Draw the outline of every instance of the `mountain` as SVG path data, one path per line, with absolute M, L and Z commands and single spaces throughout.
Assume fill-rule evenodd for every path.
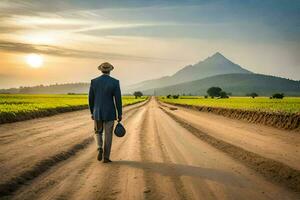
M 208 77 L 223 74 L 242 73 L 248 74 L 253 73 L 232 62 L 222 55 L 222 54 L 218 52 L 210 57 L 193 65 L 189 65 L 183 68 L 171 76 L 167 76 L 156 79 L 144 81 L 140 83 L 129 86 L 127 89 L 130 92 L 137 90 L 144 90 L 168 86 L 190 81 L 197 80 Z
M 283 93 L 288 96 L 300 96 L 300 81 L 296 81 L 283 78 L 266 75 L 250 73 L 244 73 L 240 74 L 226 74 L 213 76 L 202 79 L 160 88 L 142 91 L 146 94 L 153 94 L 155 90 L 156 95 L 178 94 L 195 95 L 206 95 L 207 89 L 213 86 L 217 86 L 221 87 L 224 91 L 232 93 L 232 95 L 237 96 L 244 96 L 248 93 L 255 92 L 261 96 L 269 96 L 275 93 Z

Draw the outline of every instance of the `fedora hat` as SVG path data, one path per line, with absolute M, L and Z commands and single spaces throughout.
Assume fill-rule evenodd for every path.
M 98 66 L 98 69 L 103 72 L 109 72 L 113 70 L 114 69 L 113 65 L 109 64 L 111 63 L 105 62 L 101 64 Z

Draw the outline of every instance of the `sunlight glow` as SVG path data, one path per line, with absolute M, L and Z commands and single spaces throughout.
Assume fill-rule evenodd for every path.
M 43 57 L 41 55 L 35 54 L 32 53 L 32 54 L 27 55 L 26 57 L 26 61 L 29 66 L 33 68 L 38 68 L 42 66 L 43 64 Z

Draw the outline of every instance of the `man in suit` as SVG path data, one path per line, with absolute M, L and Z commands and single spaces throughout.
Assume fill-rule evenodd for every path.
M 118 80 L 110 77 L 110 72 L 115 68 L 109 63 L 106 62 L 101 64 L 98 68 L 102 73 L 102 75 L 96 78 L 91 80 L 90 88 L 89 93 L 89 106 L 91 114 L 91 117 L 94 121 L 95 138 L 98 149 L 98 154 L 97 158 L 100 162 L 104 155 L 103 163 L 113 162 L 110 159 L 110 154 L 112 142 L 113 129 L 114 125 L 114 120 L 118 119 L 119 123 L 122 119 L 122 101 L 121 96 L 120 85 Z M 103 129 L 105 133 L 104 152 L 103 150 Z M 117 115 L 115 114 L 117 109 Z

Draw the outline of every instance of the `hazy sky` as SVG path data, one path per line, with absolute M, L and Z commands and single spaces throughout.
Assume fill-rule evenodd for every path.
M 147 79 L 173 74 L 182 67 L 202 60 L 218 51 L 234 62 L 254 72 L 285 77 L 300 80 L 300 0 L 294 0 L 283 1 L 279 0 L 230 0 L 197 0 L 183 1 L 175 0 L 165 1 L 155 0 L 121 0 L 117 1 L 111 0 L 106 1 L 96 0 L 72 0 L 67 1 L 59 0 L 0 0 L 0 88 L 4 88 L 42 84 L 73 82 L 87 82 L 99 74 L 97 67 L 101 62 L 109 61 L 116 67 L 112 75 L 120 79 L 123 86 Z M 44 64 L 39 68 L 32 68 L 26 62 L 26 57 L 32 53 L 40 54 L 44 60 Z

